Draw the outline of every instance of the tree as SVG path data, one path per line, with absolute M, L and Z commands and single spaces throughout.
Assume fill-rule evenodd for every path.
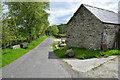
M 20 26 L 21 28 L 19 29 L 22 29 L 21 35 L 24 37 L 28 38 L 29 42 L 31 42 L 33 38 L 37 38 L 36 37 L 41 35 L 45 33 L 45 31 L 48 27 L 49 26 L 48 17 L 48 13 L 44 10 L 48 9 L 49 11 L 49 2 L 7 2 L 6 4 L 8 5 L 9 11 L 12 16 L 10 17 L 17 17 L 16 26 Z
M 1 46 L 2 42 L 2 14 L 3 8 L 1 0 L 0 3 L 0 49 L 2 45 Z
M 52 27 L 51 25 L 49 30 L 52 35 L 54 35 L 58 33 L 59 31 L 57 25 L 53 25 Z
M 65 24 L 60 24 L 62 25 L 57 25 L 59 30 L 59 33 L 62 34 L 66 33 L 67 29 L 67 25 Z
M 17 18 L 12 17 L 11 19 L 10 15 L 7 14 L 9 13 L 3 13 L 2 18 L 3 16 L 2 23 L 2 42 L 4 47 L 2 48 L 6 48 L 7 43 L 6 45 L 7 41 L 8 43 L 9 44 L 11 43 L 10 38 L 12 38 L 10 37 L 15 38 L 17 34 L 17 29 L 15 21 Z M 10 46 L 11 45 L 9 45 L 9 46 Z

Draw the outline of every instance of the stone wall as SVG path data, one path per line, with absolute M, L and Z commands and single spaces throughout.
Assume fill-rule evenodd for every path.
M 103 36 L 103 29 L 104 31 L 104 40 L 105 44 L 107 44 L 109 48 L 112 48 L 114 40 L 115 34 L 116 30 L 117 32 L 117 27 L 115 25 L 105 24 L 104 25 L 107 27 L 105 27 L 106 29 L 103 28 L 103 27 L 103 23 L 97 18 L 89 11 L 84 7 L 81 7 L 74 15 L 69 22 L 67 26 L 68 27 L 67 32 L 67 38 L 66 42 L 68 46 L 72 46 L 85 48 L 90 49 L 101 49 L 101 44 Z M 106 34 L 108 35 L 105 35 Z
M 103 38 L 104 36 L 103 43 L 105 43 L 106 44 L 108 48 L 114 48 L 114 46 L 116 42 L 117 40 L 118 42 L 117 38 L 118 40 L 118 36 L 117 36 L 119 28 L 120 28 L 118 25 L 108 24 L 104 24 L 104 34 Z

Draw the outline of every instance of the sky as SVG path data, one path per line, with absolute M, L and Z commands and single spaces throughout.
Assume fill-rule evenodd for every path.
M 50 13 L 49 11 L 50 15 L 48 19 L 50 23 L 50 25 L 53 25 L 66 24 L 76 11 L 79 7 L 81 4 L 85 4 L 101 8 L 113 11 L 117 13 L 118 13 L 118 3 L 120 0 L 50 0 Z

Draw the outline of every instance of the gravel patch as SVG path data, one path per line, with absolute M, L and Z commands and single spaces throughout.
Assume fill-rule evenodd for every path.
M 95 58 L 82 60 L 78 59 L 64 59 L 62 60 L 68 63 L 68 65 L 70 65 L 71 66 L 73 70 L 78 71 L 80 73 L 84 73 L 87 77 L 88 78 L 118 78 L 118 60 L 117 56 L 110 56 L 106 58 Z
M 107 62 L 99 67 L 97 67 L 97 68 L 86 73 L 88 76 L 88 77 L 93 78 L 118 78 L 118 58 L 116 58 L 114 62 L 114 60 L 111 60 Z
M 62 59 L 69 64 L 70 65 L 71 65 L 74 70 L 81 72 L 85 72 L 89 71 L 93 68 L 99 66 L 99 65 L 104 63 L 111 59 L 115 58 L 117 56 L 109 56 L 111 57 L 103 58 L 95 58 L 82 60 L 78 59 Z

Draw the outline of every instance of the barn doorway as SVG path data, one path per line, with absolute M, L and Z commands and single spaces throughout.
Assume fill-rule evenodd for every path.
M 120 50 L 120 30 L 119 28 L 118 35 L 118 50 Z

